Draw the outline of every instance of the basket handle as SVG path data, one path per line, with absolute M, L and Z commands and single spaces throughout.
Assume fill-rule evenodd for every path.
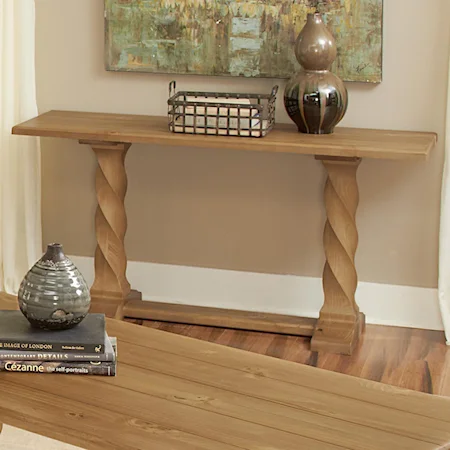
M 271 94 L 271 98 L 272 98 L 276 97 L 279 87 L 278 85 L 275 85 L 272 90 Z
M 171 96 L 174 95 L 176 91 L 176 81 L 174 80 L 169 83 L 169 97 L 173 97 Z

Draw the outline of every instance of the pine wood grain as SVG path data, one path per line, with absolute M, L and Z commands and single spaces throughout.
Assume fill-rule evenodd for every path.
M 124 449 L 128 450 L 163 449 L 188 450 L 195 449 L 222 450 L 235 449 L 266 450 L 331 449 L 374 450 L 390 448 L 414 450 L 432 450 L 450 445 L 450 399 L 427 395 L 243 351 L 120 321 L 108 320 L 108 333 L 118 337 L 119 347 L 118 376 L 114 378 L 50 375 L 0 373 L 0 421 L 89 449 Z M 237 345 L 236 333 L 247 335 L 246 344 L 272 354 L 278 352 L 272 344 L 253 337 L 264 333 L 249 333 L 209 328 L 208 338 Z M 177 331 L 198 334 L 201 327 L 177 325 Z M 12 305 L 0 295 L 0 308 Z M 277 336 L 286 342 L 287 336 Z
M 241 138 L 222 136 L 206 136 L 181 134 L 169 132 L 167 118 L 159 116 L 149 116 L 63 111 L 50 111 L 13 128 L 13 134 L 24 135 L 128 143 L 146 143 L 176 145 L 187 147 L 221 148 L 237 150 L 261 151 L 345 157 L 363 157 L 381 159 L 426 159 L 435 145 L 437 138 L 436 133 L 401 131 L 362 129 L 337 127 L 334 134 L 320 136 L 300 134 L 293 124 L 277 124 L 274 130 L 264 138 Z
M 323 274 L 324 303 L 311 341 L 311 350 L 316 351 L 322 350 L 351 355 L 358 341 L 365 324 L 365 316 L 360 313 L 355 297 L 358 280 L 355 264 L 355 256 L 358 243 L 358 232 L 356 224 L 356 212 L 359 201 L 359 194 L 356 175 L 361 160 L 357 158 L 330 158 L 320 157 L 327 173 L 327 179 L 324 191 L 324 200 L 327 217 L 323 236 L 324 250 L 326 258 Z
M 185 323 L 190 324 L 199 324 L 220 327 L 254 330 L 277 333 L 304 336 L 312 336 L 316 323 L 316 319 L 307 318 L 284 315 L 253 312 L 202 307 L 156 302 L 133 300 L 126 303 L 124 309 L 124 315 L 127 317 L 149 319 L 160 321 Z
M 95 224 L 97 243 L 95 254 L 95 277 L 91 292 L 94 303 L 105 303 L 104 313 L 108 313 L 112 302 L 113 315 L 107 314 L 117 319 L 123 319 L 123 306 L 132 289 L 126 277 L 127 259 L 124 241 L 127 228 L 127 217 L 124 203 L 128 184 L 125 166 L 125 158 L 131 144 L 127 143 L 115 143 L 80 140 L 80 144 L 85 144 L 90 146 L 96 155 L 98 164 L 96 172 L 96 188 L 98 204 L 95 216 Z
M 0 305 L 1 309 L 6 310 L 18 310 L 19 308 L 17 297 L 12 295 L 7 294 L 3 292 L 0 292 Z
M 156 410 L 162 411 L 171 402 L 179 404 L 182 411 L 189 412 L 190 418 L 198 412 L 207 426 L 208 420 L 203 418 L 206 412 L 248 422 L 251 430 L 251 424 L 272 427 L 275 421 L 280 430 L 297 436 L 298 442 L 304 439 L 309 444 L 317 440 L 327 443 L 338 442 L 340 446 L 353 449 L 363 448 L 368 450 L 380 448 L 380 444 L 395 444 L 396 448 L 408 448 L 415 443 L 413 438 L 349 422 L 344 424 L 335 418 L 322 415 L 312 414 L 307 410 L 294 408 L 290 405 L 272 402 L 269 409 L 265 399 L 240 394 L 234 389 L 223 389 L 187 380 L 178 376 L 169 376 L 153 369 L 148 370 L 124 364 L 121 370 L 121 376 L 112 382 L 108 380 L 103 392 L 98 392 L 97 386 L 82 380 L 83 390 L 89 398 L 88 402 L 94 406 L 99 402 L 107 404 L 108 410 L 127 415 L 139 415 L 140 419 L 147 421 L 152 420 L 161 421 Z M 56 395 L 64 395 L 65 383 L 61 378 L 55 378 L 52 389 Z M 40 386 L 35 376 L 29 387 L 34 391 L 39 390 Z M 217 436 L 221 431 L 214 423 L 209 425 Z M 126 390 L 131 382 L 134 386 L 134 391 Z M 68 395 L 76 401 L 76 393 Z M 305 428 L 299 428 L 299 423 L 305 423 Z M 253 413 L 249 417 L 249 409 Z M 153 411 L 146 411 L 149 407 Z M 360 433 L 362 428 L 365 433 Z

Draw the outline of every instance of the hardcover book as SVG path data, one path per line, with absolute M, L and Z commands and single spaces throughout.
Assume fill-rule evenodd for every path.
M 112 343 L 116 338 L 109 338 L 105 332 L 105 353 L 82 353 L 60 352 L 49 352 L 45 351 L 37 352 L 33 351 L 7 350 L 0 350 L 0 360 L 15 361 L 41 361 L 50 362 L 65 361 L 80 362 L 84 361 L 91 362 L 101 361 L 106 362 L 111 362 L 115 361 L 115 355 Z
M 105 318 L 104 314 L 88 314 L 84 320 L 78 325 L 71 329 L 59 331 L 49 331 L 32 328 L 27 320 L 20 311 L 0 311 L 0 350 L 74 353 L 87 353 L 102 354 L 105 350 Z
M 37 373 L 63 374 L 86 375 L 115 376 L 116 374 L 116 362 L 73 362 L 69 361 L 61 362 L 22 361 L 0 361 L 0 371 L 16 372 Z
M 21 361 L 15 360 L 4 360 L 0 361 L 0 372 L 4 371 L 8 372 L 60 374 L 87 375 L 110 376 L 115 376 L 117 371 L 117 360 L 116 362 L 117 347 L 116 338 L 111 338 L 112 344 L 114 351 L 114 361 L 33 361 L 25 360 Z

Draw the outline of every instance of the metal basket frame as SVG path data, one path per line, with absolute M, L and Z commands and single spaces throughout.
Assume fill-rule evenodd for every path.
M 176 92 L 176 82 L 172 81 L 169 85 L 168 114 L 169 124 L 169 130 L 178 133 L 251 137 L 263 137 L 272 129 L 275 123 L 275 103 L 278 86 L 274 86 L 270 94 L 226 93 L 212 92 L 184 91 Z M 221 102 L 189 101 L 187 97 L 221 99 Z M 250 103 L 227 103 L 222 100 L 250 100 Z M 258 122 L 257 126 L 252 126 L 254 120 Z M 198 126 L 198 121 L 204 124 Z M 190 119 L 193 124 L 188 124 Z

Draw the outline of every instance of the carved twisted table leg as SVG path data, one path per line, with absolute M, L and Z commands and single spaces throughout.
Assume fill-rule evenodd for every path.
M 80 143 L 90 145 L 97 156 L 98 164 L 96 175 L 96 186 L 98 205 L 95 217 L 95 223 L 97 242 L 97 246 L 95 254 L 95 278 L 91 291 L 93 306 L 93 311 L 103 312 L 109 316 L 122 319 L 125 300 L 130 296 L 131 288 L 126 276 L 127 260 L 124 243 L 127 226 L 127 218 L 124 203 L 127 187 L 127 178 L 124 163 L 127 152 L 131 145 L 126 143 L 119 143 L 80 141 Z
M 358 341 L 361 330 L 364 325 L 364 315 L 359 312 L 359 308 L 355 301 L 355 293 L 357 286 L 357 274 L 355 266 L 355 255 L 358 243 L 358 235 L 355 218 L 359 197 L 356 174 L 361 159 L 353 158 L 330 158 L 322 157 L 322 162 L 328 173 L 324 194 L 324 198 L 327 216 L 324 232 L 324 245 L 326 260 L 323 275 L 324 302 L 311 343 L 311 351 L 328 351 L 346 354 L 351 354 Z

